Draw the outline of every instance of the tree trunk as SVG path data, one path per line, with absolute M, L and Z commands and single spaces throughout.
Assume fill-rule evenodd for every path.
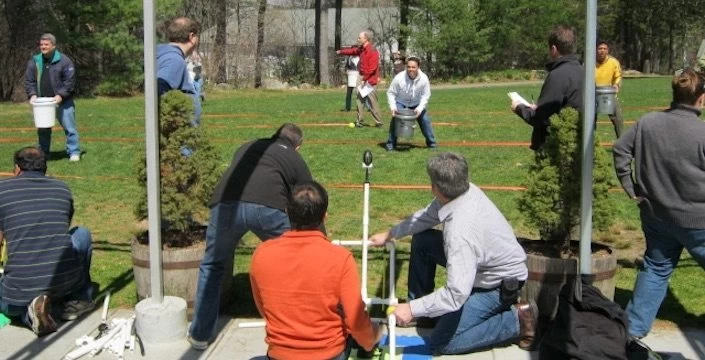
M 216 30 L 214 51 L 213 49 L 214 57 L 214 61 L 217 66 L 215 80 L 216 83 L 227 83 L 227 58 L 226 54 L 227 46 L 227 0 L 218 0 L 216 4 Z
M 412 0 L 400 0 L 400 27 L 398 43 L 398 50 L 401 52 L 405 52 L 407 48 L 407 41 L 409 34 L 409 2 Z
M 260 88 L 262 85 L 262 56 L 264 44 L 265 31 L 264 26 L 267 3 L 267 0 L 260 0 L 259 4 L 257 22 L 257 40 L 255 54 L 255 88 Z
M 336 50 L 341 48 L 342 44 L 341 40 L 342 32 L 342 11 L 343 7 L 342 6 L 343 0 L 335 0 L 335 9 L 336 13 L 335 18 L 335 34 L 334 47 Z
M 315 19 L 315 35 L 316 39 L 315 43 L 316 53 L 316 83 L 319 85 L 330 85 L 328 66 L 328 4 L 327 0 L 316 0 Z

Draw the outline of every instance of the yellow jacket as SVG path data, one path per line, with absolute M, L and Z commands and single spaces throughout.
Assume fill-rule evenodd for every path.
M 595 77 L 596 85 L 599 86 L 605 86 L 614 85 L 621 86 L 622 75 L 621 71 L 621 67 L 619 61 L 613 57 L 608 55 L 604 62 L 600 64 L 596 63 Z

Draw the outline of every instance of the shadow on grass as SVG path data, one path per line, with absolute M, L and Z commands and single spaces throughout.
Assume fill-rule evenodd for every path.
M 428 147 L 424 146 L 421 146 L 413 143 L 405 142 L 400 142 L 398 141 L 396 146 L 393 151 L 405 152 L 412 151 L 410 150 L 417 149 L 424 149 Z M 378 147 L 382 148 L 382 149 L 386 150 L 386 143 L 377 143 Z
M 103 240 L 99 241 L 93 241 L 92 244 L 93 250 L 95 251 L 122 252 L 131 252 L 131 243 L 115 243 Z

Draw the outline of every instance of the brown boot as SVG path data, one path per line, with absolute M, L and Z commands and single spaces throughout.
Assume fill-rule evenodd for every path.
M 520 330 L 518 346 L 524 350 L 532 350 L 535 340 L 535 335 L 538 319 L 538 309 L 536 304 L 532 299 L 528 302 L 524 302 L 514 305 L 517 310 L 520 326 Z

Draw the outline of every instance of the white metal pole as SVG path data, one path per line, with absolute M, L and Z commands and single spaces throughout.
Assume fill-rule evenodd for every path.
M 584 92 L 583 101 L 583 121 L 581 195 L 580 250 L 580 274 L 591 274 L 592 211 L 593 183 L 593 168 L 594 156 L 593 152 L 595 115 L 595 83 L 596 41 L 596 19 L 597 15 L 596 0 L 586 0 L 585 64 Z
M 161 239 L 160 193 L 159 154 L 158 148 L 159 140 L 159 134 L 157 104 L 156 74 L 155 13 L 155 8 L 153 0 L 144 0 L 143 4 L 144 18 L 144 62 L 145 104 L 145 129 L 147 177 L 148 211 L 150 262 L 151 297 L 158 303 L 163 303 L 163 285 Z

